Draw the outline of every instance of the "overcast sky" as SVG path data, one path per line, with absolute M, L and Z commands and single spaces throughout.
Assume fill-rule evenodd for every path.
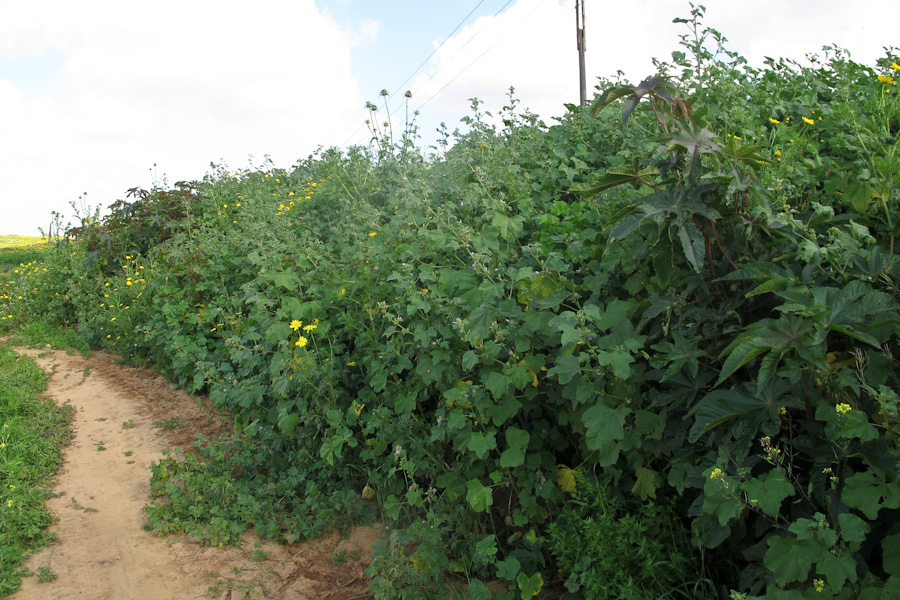
M 401 130 L 405 113 L 403 91 L 412 90 L 409 110 L 422 109 L 418 121 L 425 141 L 434 140 L 433 129 L 443 120 L 452 130 L 468 112 L 471 97 L 483 99 L 487 111 L 499 112 L 512 85 L 521 103 L 549 123 L 579 97 L 574 0 L 256 0 L 156 0 L 152 3 L 121 0 L 0 0 L 0 234 L 37 234 L 38 227 L 46 228 L 53 210 L 72 216 L 69 203 L 86 194 L 87 205 L 106 207 L 135 185 L 148 188 L 165 176 L 169 183 L 202 178 L 212 162 L 238 169 L 260 164 L 268 154 L 278 167 L 287 167 L 319 148 L 368 142 L 366 100 L 382 106 L 381 89 L 387 89 L 395 128 Z M 900 45 L 895 24 L 896 5 L 885 0 L 802 0 L 706 0 L 706 24 L 723 32 L 729 45 L 758 66 L 766 56 L 800 59 L 830 43 L 847 48 L 855 61 L 872 65 L 888 45 Z M 685 28 L 671 20 L 689 15 L 689 3 L 679 0 L 586 1 L 588 86 L 620 69 L 633 81 L 652 74 L 652 56 L 668 60 Z

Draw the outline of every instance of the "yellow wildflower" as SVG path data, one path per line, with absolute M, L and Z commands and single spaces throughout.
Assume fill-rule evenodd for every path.
M 725 477 L 723 472 L 720 468 L 716 467 L 711 473 L 709 477 L 711 479 L 721 478 Z
M 836 405 L 835 409 L 838 414 L 845 414 L 851 411 L 852 407 L 848 404 L 844 403 L 841 403 Z
M 300 336 L 298 340 L 295 344 L 297 346 L 301 347 L 301 348 L 306 346 L 308 342 L 307 338 L 303 336 Z
M 773 118 L 769 118 L 769 121 L 773 124 L 779 124 L 782 122 L 778 120 Z
M 879 81 L 884 84 L 896 85 L 896 81 L 893 77 L 880 75 L 879 74 L 878 79 Z
M 811 125 L 815 124 L 815 121 L 812 119 L 808 118 L 804 116 L 802 119 L 806 124 Z
M 774 153 L 775 156 L 781 156 L 782 154 L 783 153 L 779 150 L 775 150 Z
M 316 324 L 311 324 L 303 327 L 304 332 L 309 332 L 314 330 L 318 327 L 317 326 Z
M 896 62 L 892 62 L 892 63 L 890 66 L 891 69 L 895 72 L 900 71 L 900 64 L 899 66 Z
M 370 237 L 373 237 L 377 235 L 377 232 L 371 232 L 367 235 Z
M 356 365 L 355 361 L 351 361 L 346 363 L 348 367 L 349 366 L 352 367 Z
M 292 320 L 290 324 L 290 328 L 295 331 L 297 331 L 302 325 L 302 321 L 298 320 Z
M 824 581 L 821 579 L 814 579 L 813 582 L 814 587 L 816 591 L 820 593 L 824 591 Z

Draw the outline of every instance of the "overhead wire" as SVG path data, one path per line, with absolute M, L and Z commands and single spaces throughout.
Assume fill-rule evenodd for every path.
M 469 69 L 512 32 L 516 27 L 511 27 L 501 36 L 463 69 L 436 92 L 420 105 L 416 110 L 420 110 Z M 524 21 L 548 0 L 543 0 L 523 17 L 519 21 L 516 26 Z M 512 1 L 510 0 L 507 5 Z
M 521 23 L 531 16 L 536 10 L 545 4 L 547 0 L 543 0 L 519 20 L 515 25 L 511 27 L 465 67 L 415 109 L 416 113 L 433 100 L 455 81 L 467 71 L 504 39 Z M 390 97 L 394 97 L 403 87 L 435 54 L 453 34 L 457 31 L 482 3 L 482 1 L 455 27 L 453 31 L 406 80 L 398 88 Z M 448 58 L 446 62 L 435 70 L 412 94 L 413 96 L 426 85 L 448 64 L 479 35 L 481 31 L 477 30 L 467 41 Z M 388 113 L 389 117 L 393 116 L 402 108 L 408 105 L 408 97 L 405 102 L 400 104 Z M 367 124 L 362 126 L 354 132 L 342 146 L 346 146 L 349 141 L 357 136 Z M 495 17 L 504 11 L 514 0 L 508 0 L 494 15 Z
M 403 83 L 402 82 L 390 97 L 395 96 L 431 59 L 443 46 L 466 22 L 484 2 L 484 0 L 479 0 L 478 4 L 468 13 L 432 52 L 407 78 Z M 346 146 L 349 141 L 357 136 L 366 125 L 362 125 L 346 140 L 342 146 Z M 509 0 L 505 6 L 509 4 L 513 0 Z M 395 114 L 398 108 L 391 115 Z

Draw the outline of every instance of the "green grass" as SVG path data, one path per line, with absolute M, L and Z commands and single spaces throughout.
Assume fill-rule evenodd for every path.
M 38 236 L 1 235 L 0 238 L 0 270 L 31 262 L 39 258 L 46 246 L 46 242 L 45 238 Z
M 76 351 L 86 358 L 90 357 L 91 352 L 90 347 L 84 339 L 80 337 L 74 329 L 68 328 L 62 328 L 40 321 L 34 321 L 26 324 L 17 331 L 10 339 L 12 343 L 30 348 L 53 348 L 63 350 L 72 355 Z
M 68 406 L 59 406 L 39 394 L 46 388 L 47 377 L 32 359 L 16 355 L 9 346 L 3 344 L 0 348 L 0 599 L 19 589 L 22 573 L 21 568 L 28 556 L 55 538 L 44 529 L 54 520 L 44 503 L 50 492 L 49 481 L 63 461 L 61 451 L 71 438 L 69 424 L 73 409 Z
M 26 247 L 46 242 L 46 238 L 42 236 L 32 236 L 10 235 L 0 235 L 0 249 L 11 248 L 16 248 L 20 249 Z

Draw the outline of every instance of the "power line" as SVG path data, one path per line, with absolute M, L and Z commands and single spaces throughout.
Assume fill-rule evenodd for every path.
M 440 49 L 460 28 L 479 7 L 483 4 L 484 0 L 480 0 L 478 3 L 454 29 L 450 34 L 446 36 L 443 40 L 403 83 L 402 82 L 390 97 L 394 96 L 421 70 Z
M 456 33 L 484 2 L 484 0 L 479 0 L 478 4 L 470 11 L 431 53 L 407 78 L 404 82 L 400 84 L 391 97 L 395 96 L 431 59 L 452 36 Z M 357 136 L 366 126 L 362 125 L 344 142 L 343 146 L 346 146 L 349 141 Z M 390 115 L 395 114 L 399 107 Z M 508 4 L 513 0 L 509 0 Z
M 545 4 L 547 0 L 543 0 L 505 32 L 464 68 L 433 94 L 415 110 L 419 111 L 430 102 L 439 95 L 457 79 L 467 71 L 504 39 L 539 8 Z M 417 88 L 416 92 L 426 85 L 470 43 L 479 35 L 481 31 L 476 31 L 471 38 L 464 43 L 449 59 L 433 73 Z M 412 77 L 427 63 L 449 38 L 448 36 L 440 45 L 398 89 L 391 97 L 395 96 Z M 346 146 L 350 139 L 355 138 L 367 125 L 363 125 L 354 132 L 342 146 Z M 402 103 L 392 110 L 388 112 L 388 118 L 393 116 L 407 104 Z M 515 0 L 509 0 L 494 14 L 495 18 Z M 454 30 L 453 35 L 475 10 L 474 8 Z
M 516 26 L 510 28 L 492 44 L 455 76 L 417 108 L 416 110 L 420 110 L 463 74 L 476 63 L 492 49 L 504 39 L 520 24 L 533 14 L 539 8 L 548 0 L 544 0 L 537 5 L 516 24 Z M 507 4 L 511 4 L 511 0 Z

